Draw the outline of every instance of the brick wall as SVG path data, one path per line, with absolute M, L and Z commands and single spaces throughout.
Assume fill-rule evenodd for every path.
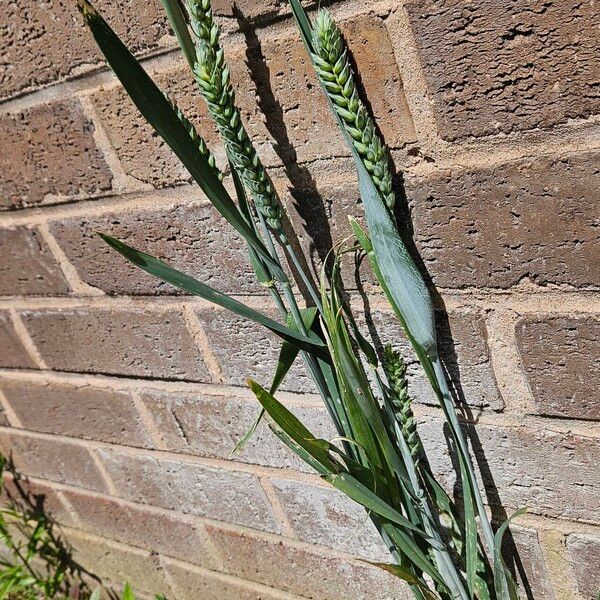
M 252 279 L 241 241 L 227 229 L 162 142 L 152 135 L 102 63 L 71 2 L 20 0 L 6 4 L 1 42 L 0 109 L 0 443 L 69 534 L 79 562 L 109 581 L 130 580 L 139 590 L 181 599 L 400 599 L 409 597 L 398 581 L 352 558 L 384 559 L 386 554 L 360 508 L 327 487 L 262 428 L 245 452 L 231 460 L 229 452 L 258 410 L 242 381 L 251 375 L 266 383 L 276 358 L 277 342 L 261 330 L 199 300 L 179 294 L 134 269 L 100 243 L 93 230 L 105 230 L 264 310 L 270 303 Z M 513 531 L 524 574 L 536 600 L 591 600 L 600 586 L 600 392 L 600 256 L 599 252 L 600 112 L 597 6 L 592 1 L 340 0 L 331 6 L 348 37 L 377 121 L 404 176 L 412 213 L 414 243 L 437 290 L 443 352 L 469 406 L 473 443 L 494 510 L 530 506 Z M 346 214 L 361 214 L 351 159 L 333 124 L 283 0 L 239 0 L 237 17 L 226 0 L 215 0 L 239 100 L 248 128 L 286 201 L 307 252 L 317 265 L 327 244 L 348 234 Z M 98 0 L 99 6 L 214 145 L 216 137 L 155 0 Z M 441 478 L 451 486 L 453 475 L 437 410 L 413 363 L 412 387 L 425 444 Z M 297 366 L 279 396 L 323 437 L 332 430 L 306 373 Z M 365 273 L 373 318 L 384 336 L 395 340 L 399 329 Z

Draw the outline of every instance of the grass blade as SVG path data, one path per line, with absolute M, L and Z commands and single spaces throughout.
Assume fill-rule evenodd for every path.
M 160 0 L 163 7 L 167 15 L 170 24 L 176 36 L 184 56 L 190 67 L 193 68 L 196 58 L 195 48 L 188 30 L 186 20 L 178 0 Z

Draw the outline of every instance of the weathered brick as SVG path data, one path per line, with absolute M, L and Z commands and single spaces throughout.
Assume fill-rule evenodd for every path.
M 491 503 L 509 508 L 525 506 L 533 513 L 574 520 L 600 521 L 600 474 L 595 467 L 600 455 L 600 441 L 591 437 L 568 433 L 561 433 L 526 427 L 499 427 L 479 423 L 469 431 L 478 464 L 481 469 Z M 449 456 L 441 421 L 429 417 L 420 424 L 419 429 L 425 450 L 434 471 L 450 490 L 455 483 L 456 474 Z
M 0 96 L 7 96 L 76 74 L 79 67 L 100 63 L 101 56 L 74 3 L 53 0 L 45 3 L 31 3 L 24 0 L 4 4 L 3 19 L 3 35 L 0 45 L 0 50 L 6 67 L 0 77 Z M 168 31 L 164 14 L 156 2 L 140 4 L 129 0 L 112 1 L 99 0 L 96 5 L 129 47 L 138 52 L 144 52 L 156 48 L 161 39 Z
M 346 496 L 334 489 L 291 480 L 276 479 L 272 482 L 279 496 L 285 512 L 299 538 L 304 541 L 329 547 L 356 555 L 369 560 L 389 561 L 389 554 L 384 544 L 364 509 Z
M 140 419 L 139 415 L 131 397 L 126 393 L 84 385 L 64 385 L 53 383 L 38 384 L 30 382 L 13 382 L 7 381 L 0 383 L 0 388 L 24 427 L 30 430 L 134 446 L 151 446 L 152 442 Z
M 574 317 L 565 315 L 553 316 L 536 315 L 522 319 L 516 326 L 517 342 L 533 395 L 537 412 L 546 415 L 587 419 L 600 419 L 600 390 L 589 382 L 600 380 L 600 319 L 593 316 Z
M 583 154 L 553 159 L 546 157 L 511 162 L 499 167 L 456 173 L 443 173 L 427 180 L 411 179 L 407 180 L 407 195 L 411 198 L 416 245 L 435 284 L 440 287 L 459 288 L 470 286 L 507 288 L 525 279 L 541 285 L 552 284 L 566 284 L 576 286 L 597 286 L 599 281 L 600 247 L 598 240 L 597 189 L 600 182 L 600 162 L 598 154 Z
M 93 194 L 111 187 L 112 175 L 93 139 L 94 126 L 84 115 L 78 102 L 73 100 L 40 105 L 17 113 L 8 113 L 0 116 L 0 147 L 10 148 L 10 152 L 3 152 L 0 156 L 0 208 L 10 209 L 39 204 L 50 194 L 54 202 L 72 195 Z
M 227 383 L 245 386 L 247 378 L 253 378 L 263 385 L 268 386 L 274 374 L 281 345 L 280 339 L 262 326 L 224 310 L 214 309 L 205 309 L 197 313 L 211 343 L 211 347 L 219 362 Z M 307 373 L 301 358 L 299 357 L 282 383 L 279 389 L 304 392 L 313 392 L 315 388 Z M 273 318 L 278 318 L 274 310 L 261 310 Z
M 236 444 L 248 430 L 259 412 L 259 403 L 246 400 L 239 400 L 234 397 L 218 397 L 195 394 L 150 392 L 142 394 L 142 398 L 153 417 L 167 450 L 225 459 L 229 457 Z M 311 468 L 302 461 L 277 438 L 263 421 L 243 450 L 234 456 L 235 460 L 256 464 L 281 468 L 289 467 L 312 472 Z M 288 407 L 316 436 L 328 439 L 336 435 L 325 408 L 299 407 Z
M 248 258 L 246 245 L 213 207 L 187 204 L 139 212 L 105 213 L 100 217 L 78 217 L 52 223 L 50 229 L 85 283 L 101 289 L 110 294 L 174 294 L 180 291 L 145 273 L 117 254 L 96 235 L 95 231 L 104 231 L 134 247 L 166 261 L 171 265 L 222 291 L 230 293 L 264 293 L 264 288 L 257 283 Z
M 429 88 L 432 95 L 442 136 L 448 140 L 555 125 L 573 118 L 587 117 L 600 111 L 600 97 L 598 93 L 600 70 L 597 59 L 597 15 L 594 3 L 569 0 L 560 3 L 514 2 L 507 0 L 472 3 L 461 0 L 413 0 L 407 5 Z
M 490 361 L 489 349 L 487 343 L 487 331 L 483 316 L 479 310 L 466 308 L 453 311 L 448 315 L 440 311 L 436 311 L 439 350 L 457 393 L 460 402 L 479 407 L 489 406 L 497 410 L 503 407 Z M 370 312 L 371 323 L 376 327 L 380 343 L 391 343 L 393 347 L 401 351 L 408 365 L 409 390 L 414 400 L 427 404 L 437 404 L 436 400 L 429 383 L 395 315 L 387 311 L 374 310 Z M 364 316 L 359 314 L 359 322 L 364 322 Z
M 149 510 L 145 507 L 94 494 L 71 490 L 64 490 L 63 494 L 75 511 L 84 530 L 157 553 L 163 554 L 207 567 L 213 568 L 215 564 L 212 550 L 206 546 L 204 529 L 201 524 L 189 518 L 173 512 Z
M 549 600 L 556 600 L 548 574 L 545 561 L 538 534 L 534 529 L 520 527 L 512 524 L 509 531 L 505 536 L 504 541 L 510 564 L 514 564 L 518 583 L 524 597 L 541 598 Z
M 291 545 L 283 539 L 277 541 L 256 537 L 250 534 L 227 530 L 208 524 L 207 528 L 213 544 L 220 556 L 225 570 L 241 578 L 254 581 L 311 599 L 344 600 L 363 600 L 364 598 L 384 600 L 408 600 L 411 596 L 411 592 L 399 579 L 384 571 L 359 562 L 316 554 L 306 549 Z
M 230 600 L 280 600 L 282 594 L 267 588 L 249 585 L 244 581 L 225 577 L 217 573 L 200 568 L 169 560 L 165 560 L 165 568 L 170 574 L 175 587 L 176 599 L 181 600 Z
M 74 561 L 89 573 L 108 583 L 118 582 L 122 586 L 125 582 L 129 582 L 133 589 L 156 594 L 170 595 L 172 591 L 166 580 L 164 570 L 160 564 L 158 555 L 150 552 L 116 543 L 106 539 L 72 530 L 67 530 L 66 535 L 72 546 L 72 556 Z
M 57 370 L 117 374 L 134 376 L 205 381 L 209 378 L 200 354 L 185 326 L 182 316 L 177 311 L 153 312 L 141 309 L 118 310 L 83 308 L 62 310 L 48 309 L 24 311 L 21 316 L 34 342 L 49 367 Z
M 0 366 L 10 368 L 35 368 L 35 364 L 23 346 L 14 328 L 8 311 L 0 310 Z
M 600 537 L 596 536 L 580 534 L 572 534 L 567 537 L 567 546 L 575 576 L 578 590 L 583 600 L 597 600 L 600 589 L 600 572 L 598 568 L 598 558 L 600 555 Z
M 228 521 L 270 531 L 277 531 L 279 527 L 274 518 L 271 508 L 258 480 L 250 474 L 229 472 L 193 463 L 151 455 L 132 455 L 119 450 L 106 448 L 98 452 L 114 482 L 121 498 L 187 513 Z
M 13 460 L 17 471 L 26 475 L 87 488 L 97 491 L 106 492 L 105 485 L 100 473 L 87 449 L 80 445 L 58 440 L 2 433 L 0 440 L 3 453 Z
M 0 294 L 5 296 L 49 294 L 54 295 L 61 295 L 69 292 L 69 287 L 56 261 L 47 245 L 37 230 L 24 227 L 18 227 L 14 229 L 0 229 L 0 256 L 11 256 L 11 260 L 3 262 L 0 266 Z

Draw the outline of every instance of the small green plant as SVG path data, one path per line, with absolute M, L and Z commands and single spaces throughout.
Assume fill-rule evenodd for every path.
M 172 99 L 166 97 L 88 0 L 79 0 L 80 9 L 101 51 L 139 111 L 176 154 L 214 207 L 247 243 L 249 259 L 258 280 L 266 287 L 281 318 L 272 318 L 106 234 L 100 234 L 106 243 L 147 273 L 264 326 L 283 340 L 276 373 L 268 387 L 250 379 L 248 384 L 262 407 L 255 424 L 235 448 L 240 451 L 266 412 L 273 433 L 327 481 L 364 507 L 391 553 L 391 563 L 377 565 L 405 580 L 418 600 L 517 600 L 518 590 L 500 552 L 508 521 L 494 531 L 477 481 L 471 456 L 458 418 L 438 348 L 433 305 L 428 288 L 397 230 L 389 153 L 358 90 L 344 38 L 328 11 L 320 11 L 313 24 L 298 0 L 289 0 L 298 28 L 335 119 L 354 159 L 367 229 L 351 218 L 355 241 L 341 240 L 332 250 L 318 280 L 302 266 L 308 263 L 293 243 L 284 208 L 242 122 L 210 0 L 186 0 L 185 14 L 177 0 L 161 0 L 209 113 L 223 139 L 235 191 L 235 201 L 223 185 L 223 176 L 206 144 Z M 395 348 L 376 349 L 360 330 L 346 299 L 340 274 L 343 259 L 349 253 L 366 255 L 374 274 L 416 354 L 445 419 L 457 460 L 462 495 L 453 500 L 436 480 L 425 459 L 409 397 L 404 360 Z M 296 357 L 301 356 L 339 434 L 331 441 L 316 438 L 274 395 Z M 306 289 L 306 303 L 300 303 L 295 290 Z

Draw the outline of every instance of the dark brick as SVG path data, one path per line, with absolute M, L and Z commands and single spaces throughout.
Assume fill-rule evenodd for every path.
M 227 459 L 237 443 L 248 430 L 259 412 L 259 404 L 250 400 L 239 400 L 234 397 L 218 397 L 196 394 L 149 392 L 142 395 L 143 400 L 154 418 L 163 442 L 168 450 L 203 456 Z M 311 472 L 313 471 L 279 440 L 268 427 L 265 420 L 259 426 L 242 452 L 236 454 L 233 458 L 244 462 L 282 468 L 294 468 Z M 299 407 L 287 406 L 318 437 L 329 439 L 336 435 L 325 408 Z
M 78 67 L 83 67 L 101 62 L 101 56 L 91 35 L 84 25 L 75 3 L 52 0 L 42 3 L 31 3 L 24 0 L 5 3 L 3 18 L 3 35 L 0 44 L 0 53 L 6 66 L 0 79 L 0 96 L 6 96 L 37 87 L 76 73 Z M 138 52 L 146 52 L 157 47 L 161 37 L 168 32 L 164 15 L 158 3 L 152 2 L 140 4 L 131 0 L 121 0 L 114 2 L 99 0 L 95 4 L 129 47 Z
M 517 325 L 516 332 L 518 345 L 534 398 L 537 412 L 545 415 L 586 419 L 600 419 L 600 391 L 591 382 L 600 380 L 600 319 L 593 316 L 549 316 L 537 315 L 522 319 Z
M 111 187 L 112 175 L 100 152 L 95 145 L 93 137 L 94 126 L 84 115 L 78 102 L 74 100 L 41 105 L 18 113 L 0 115 L 0 147 L 10 148 L 10 152 L 3 152 L 0 156 L 0 208 L 10 209 L 36 205 L 42 202 L 47 195 L 52 195 L 52 201 L 67 200 L 69 196 L 93 194 Z
M 425 265 L 437 286 L 449 288 L 476 287 L 509 288 L 525 278 L 539 285 L 564 284 L 575 286 L 597 286 L 599 281 L 600 247 L 598 240 L 597 188 L 600 181 L 600 162 L 596 153 L 552 159 L 545 157 L 508 163 L 502 166 L 475 171 L 441 174 L 428 180 L 409 179 L 407 183 L 408 196 L 411 200 L 416 244 Z
M 597 60 L 597 13 L 593 2 L 568 1 L 543 3 L 527 0 L 523 2 L 485 0 L 475 3 L 459 0 L 413 0 L 407 5 L 429 88 L 432 94 L 442 137 L 449 140 L 540 127 L 546 127 L 597 113 L 600 109 L 598 86 L 600 67 Z
M 41 438 L 3 433 L 0 437 L 3 453 L 12 459 L 18 472 L 27 475 L 86 488 L 102 492 L 106 491 L 104 482 L 89 452 L 81 445 L 53 439 Z
M 80 527 L 87 531 L 124 543 L 140 547 L 153 552 L 167 555 L 214 569 L 214 556 L 206 544 L 203 526 L 191 519 L 173 512 L 150 510 L 144 507 L 106 497 L 78 491 L 64 490 L 63 494 L 76 513 L 81 523 Z
M 8 311 L 0 310 L 0 366 L 10 368 L 35 368 L 35 364 L 23 346 L 15 331 Z
M 88 385 L 62 385 L 53 383 L 39 384 L 28 382 L 7 382 L 0 383 L 0 388 L 24 427 L 30 430 L 134 446 L 151 446 L 152 442 L 141 421 L 131 397 L 126 393 L 92 387 Z
M 154 312 L 141 309 L 131 309 L 119 310 L 83 308 L 62 310 L 45 309 L 22 312 L 23 320 L 38 349 L 49 367 L 57 370 L 68 371 L 118 374 L 133 376 L 208 381 L 209 377 L 199 352 L 185 326 L 182 316 L 176 311 Z
M 246 245 L 214 208 L 205 206 L 188 204 L 130 213 L 106 213 L 99 217 L 80 217 L 52 223 L 50 229 L 81 277 L 85 282 L 110 294 L 169 294 L 180 293 L 177 289 L 145 273 L 117 254 L 96 235 L 95 231 L 104 231 L 134 247 L 166 261 L 171 265 L 222 291 L 230 293 L 260 293 L 265 290 L 257 283 L 248 259 Z
M 600 555 L 600 537 L 596 536 L 581 534 L 572 534 L 567 537 L 567 546 L 571 561 L 571 565 L 574 571 L 578 590 L 583 600 L 597 600 L 600 589 L 600 572 L 598 569 L 598 558 Z
M 168 509 L 227 521 L 269 531 L 277 531 L 279 527 L 274 518 L 271 507 L 258 480 L 252 475 L 211 468 L 193 463 L 151 455 L 142 456 L 129 454 L 117 449 L 104 448 L 98 452 L 115 484 L 120 498 Z
M 198 316 L 205 330 L 213 351 L 218 360 L 227 383 L 234 385 L 245 386 L 247 378 L 253 378 L 267 388 L 274 374 L 281 345 L 280 339 L 262 326 L 224 310 L 216 309 L 198 310 Z M 305 369 L 302 359 L 298 357 L 279 389 L 304 392 L 314 392 L 315 388 Z M 273 318 L 277 318 L 275 311 L 261 310 Z
M 222 559 L 225 570 L 241 578 L 254 581 L 308 598 L 334 600 L 362 600 L 366 598 L 384 600 L 408 600 L 411 596 L 410 589 L 397 578 L 382 570 L 359 562 L 316 554 L 306 549 L 290 545 L 284 539 L 278 540 L 259 538 L 247 533 L 232 532 L 210 524 L 207 528 L 213 544 Z
M 0 265 L 0 295 L 10 296 L 47 294 L 52 295 L 61 295 L 69 292 L 69 287 L 54 257 L 40 234 L 37 230 L 24 227 L 18 227 L 14 229 L 0 229 L 0 256 L 11 256 L 11 260 L 4 262 Z

